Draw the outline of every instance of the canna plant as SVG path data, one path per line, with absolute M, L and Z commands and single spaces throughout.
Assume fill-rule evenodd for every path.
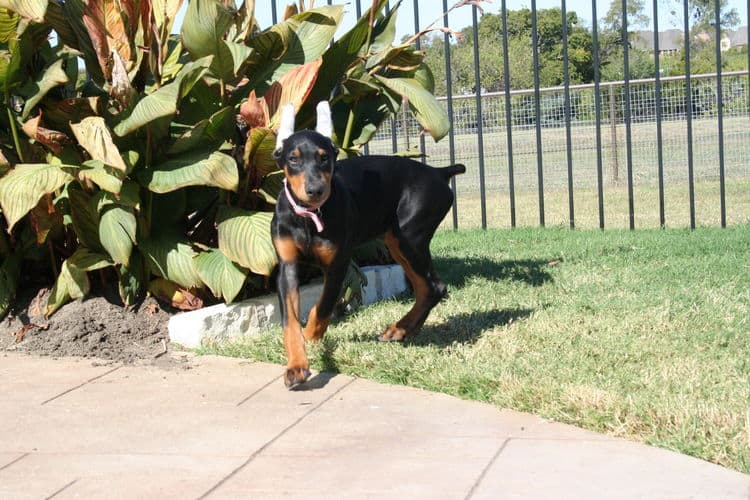
M 335 135 L 343 154 L 356 155 L 384 120 L 398 111 L 404 98 L 423 126 L 437 141 L 447 133 L 448 117 L 432 95 L 433 80 L 421 53 L 408 44 L 394 44 L 396 6 L 384 14 L 385 0 L 376 0 L 355 26 L 336 41 L 332 40 L 344 14 L 342 4 L 301 10 L 291 5 L 280 23 L 262 31 L 254 18 L 255 1 L 247 0 L 238 8 L 229 0 L 190 0 L 179 35 L 171 33 L 181 0 L 0 0 L 0 98 L 5 109 L 0 114 L 0 206 L 4 216 L 0 247 L 0 314 L 5 314 L 24 275 L 46 274 L 55 280 L 45 310 L 50 315 L 66 302 L 87 295 L 92 274 L 117 282 L 123 303 L 130 307 L 148 291 L 180 308 L 200 308 L 205 300 L 231 300 L 264 288 L 277 262 L 269 231 L 273 207 L 281 186 L 281 174 L 272 157 L 281 106 L 294 103 L 300 128 L 310 124 L 317 101 L 329 99 L 334 113 Z M 352 280 L 355 289 L 359 275 L 353 265 Z

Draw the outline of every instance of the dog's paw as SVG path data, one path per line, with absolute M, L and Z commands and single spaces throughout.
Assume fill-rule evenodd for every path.
M 403 341 L 408 334 L 407 330 L 399 327 L 395 325 L 389 325 L 386 329 L 378 338 L 379 341 L 384 342 L 392 342 Z
M 301 384 L 305 382 L 309 377 L 311 373 L 308 368 L 300 367 L 290 367 L 286 369 L 284 380 L 285 384 L 288 389 L 292 389 Z

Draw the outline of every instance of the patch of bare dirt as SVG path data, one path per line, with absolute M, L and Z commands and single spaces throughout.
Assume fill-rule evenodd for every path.
M 34 296 L 19 300 L 16 307 L 0 324 L 0 350 L 24 351 L 38 355 L 87 357 L 117 362 L 130 363 L 141 360 L 152 360 L 162 357 L 169 349 L 167 326 L 170 315 L 154 298 L 147 298 L 135 308 L 129 309 L 117 304 L 119 298 L 96 296 L 74 301 L 65 305 L 49 318 L 44 318 L 44 312 L 49 291 L 42 289 Z

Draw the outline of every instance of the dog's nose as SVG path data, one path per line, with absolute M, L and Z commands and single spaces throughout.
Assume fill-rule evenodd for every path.
M 314 199 L 318 198 L 322 195 L 324 191 L 323 186 L 317 186 L 309 185 L 309 183 L 306 187 L 306 193 L 308 197 Z

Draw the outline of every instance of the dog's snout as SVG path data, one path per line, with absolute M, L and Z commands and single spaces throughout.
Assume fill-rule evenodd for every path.
M 324 192 L 324 187 L 321 185 L 315 185 L 307 184 L 305 188 L 306 193 L 308 197 L 312 199 L 316 199 L 322 196 Z

